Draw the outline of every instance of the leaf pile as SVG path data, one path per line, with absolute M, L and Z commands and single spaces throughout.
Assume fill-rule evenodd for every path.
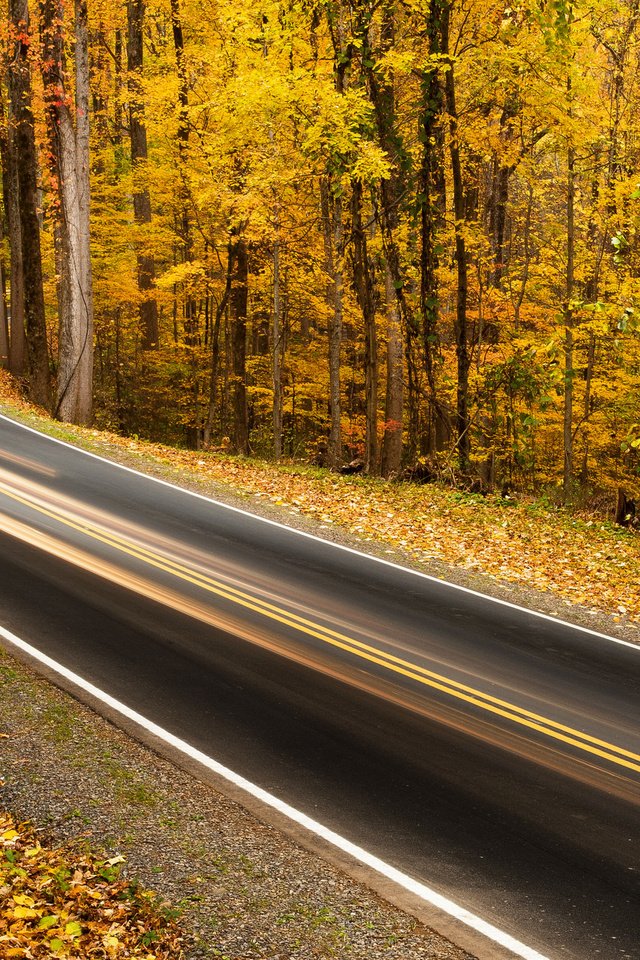
M 173 919 L 168 918 L 152 895 L 139 889 L 134 883 L 120 878 L 119 869 L 120 857 L 104 860 L 69 846 L 55 850 L 43 845 L 34 829 L 25 824 L 16 824 L 10 815 L 0 812 L 0 955 L 3 959 L 38 960 L 49 958 L 64 960 L 180 960 L 183 956 L 181 932 Z
M 218 453 L 186 451 L 100 431 L 64 425 L 64 438 L 113 459 L 123 459 L 143 471 L 164 475 L 168 480 L 207 491 L 207 483 L 222 484 L 258 502 L 267 502 L 291 513 L 312 518 L 320 528 L 341 527 L 362 540 L 402 551 L 429 573 L 441 563 L 492 576 L 503 582 L 547 592 L 565 601 L 640 624 L 640 534 L 605 522 L 601 515 L 573 514 L 565 508 L 530 498 L 508 499 L 470 494 L 434 484 L 420 486 L 357 476 L 340 476 L 303 465 L 276 464 Z M 27 405 L 17 403 L 10 379 L 0 371 L 0 404 L 25 411 Z M 59 431 L 61 427 L 39 417 L 36 427 L 49 433 Z

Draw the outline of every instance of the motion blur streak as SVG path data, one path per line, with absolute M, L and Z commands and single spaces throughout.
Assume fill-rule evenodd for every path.
M 137 529 L 137 540 L 101 525 L 107 521 L 111 527 L 123 527 L 107 515 L 73 503 L 60 496 L 54 504 L 42 486 L 20 479 L 20 490 L 15 485 L 16 478 L 0 468 L 0 492 L 12 500 L 78 533 L 169 575 L 303 635 L 311 637 L 361 660 L 518 725 L 635 773 L 640 773 L 640 755 L 636 753 L 434 672 L 379 648 L 336 631 L 282 607 L 265 601 L 243 583 L 236 586 L 186 564 L 183 559 L 173 559 L 167 552 L 159 553 L 143 542 L 146 531 Z M 245 622 L 199 602 L 185 599 L 182 595 L 74 546 L 32 529 L 29 525 L 7 519 L 5 530 L 20 539 L 103 577 L 205 622 L 213 624 L 243 638 L 351 683 L 355 680 L 353 667 L 327 665 L 325 658 L 300 645 L 259 629 L 248 629 Z M 360 688 L 372 689 L 371 680 L 356 682 Z M 401 701 L 408 707 L 409 703 L 404 696 Z
M 10 453 L 6 451 L 0 451 L 0 459 L 10 462 L 44 476 L 52 478 L 57 475 L 55 470 L 37 462 L 25 457 Z

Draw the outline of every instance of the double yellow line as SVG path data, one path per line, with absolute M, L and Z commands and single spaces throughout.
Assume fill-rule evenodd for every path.
M 371 663 L 494 715 L 632 771 L 640 772 L 640 755 L 449 678 L 376 647 L 331 629 L 196 570 L 88 522 L 75 520 L 64 513 L 44 506 L 15 492 L 0 482 L 0 491 L 9 498 L 92 539 L 214 595 L 345 652 L 361 660 Z

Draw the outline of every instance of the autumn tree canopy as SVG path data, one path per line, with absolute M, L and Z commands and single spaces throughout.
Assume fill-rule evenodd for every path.
M 9 0 L 3 31 L 2 136 L 3 231 L 0 351 L 2 362 L 27 383 L 32 396 L 63 419 L 95 422 L 123 432 L 191 446 L 306 458 L 336 468 L 357 458 L 368 472 L 400 477 L 407 468 L 488 488 L 560 486 L 566 494 L 621 486 L 637 494 L 640 461 L 640 0 L 515 0 L 174 0 L 74 0 Z

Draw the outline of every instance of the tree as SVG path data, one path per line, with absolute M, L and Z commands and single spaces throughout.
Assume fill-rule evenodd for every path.
M 235 240 L 233 254 L 236 267 L 233 278 L 230 299 L 233 323 L 232 334 L 232 367 L 233 379 L 232 383 L 233 447 L 236 453 L 245 455 L 249 454 L 248 419 L 246 385 L 246 351 L 247 329 L 248 287 L 248 253 L 246 240 L 241 233 Z
M 5 271 L 3 259 L 4 258 L 0 257 L 0 367 L 8 370 L 9 364 L 9 330 L 6 303 L 6 292 Z M 0 222 L 0 241 L 2 238 L 2 231 Z
M 87 424 L 92 418 L 93 350 L 93 297 L 90 240 L 89 125 L 89 78 L 87 0 L 75 0 L 73 26 L 75 82 L 73 90 L 69 88 L 68 69 L 65 53 L 65 0 L 42 0 L 41 11 L 44 93 L 51 153 L 58 192 L 57 223 L 60 279 L 58 293 L 59 323 L 58 379 L 55 413 L 61 420 Z
M 381 9 L 380 38 L 377 56 L 372 48 L 370 37 L 371 29 L 365 33 L 363 60 L 369 95 L 373 106 L 379 143 L 390 163 L 389 174 L 380 180 L 378 190 L 379 219 L 383 237 L 386 314 L 387 326 L 385 420 L 380 472 L 386 477 L 397 475 L 401 468 L 403 440 L 404 381 L 404 353 L 403 320 L 406 327 L 413 325 L 413 318 L 409 316 L 404 289 L 406 281 L 402 267 L 397 234 L 404 197 L 408 194 L 410 171 L 410 159 L 398 129 L 393 72 L 384 62 L 393 47 L 395 33 L 394 8 L 392 4 L 384 3 Z
M 3 108 L 2 137 L 0 141 L 2 160 L 2 176 L 4 211 L 6 218 L 10 257 L 9 282 L 10 286 L 9 312 L 11 321 L 6 327 L 8 368 L 16 376 L 22 376 L 25 371 L 26 343 L 24 308 L 24 275 L 22 249 L 22 235 L 19 194 L 17 139 L 17 130 L 14 122 L 10 96 L 9 110 L 5 113 Z
M 17 158 L 17 178 L 21 242 L 20 246 L 23 278 L 24 316 L 27 350 L 27 363 L 30 398 L 47 409 L 51 402 L 51 380 L 49 366 L 42 273 L 37 193 L 38 174 L 31 89 L 31 72 L 29 58 L 31 38 L 27 0 L 11 0 L 10 11 L 14 33 L 15 53 L 9 71 L 9 83 L 11 92 L 12 118 L 15 125 L 15 147 Z
M 127 7 L 128 34 L 127 51 L 127 73 L 129 97 L 129 115 L 131 158 L 134 176 L 133 206 L 136 223 L 143 227 L 152 222 L 150 194 L 147 179 L 147 168 L 148 154 L 144 99 L 141 84 L 144 57 L 143 30 L 146 4 L 144 0 L 128 0 Z M 155 284 L 155 259 L 142 249 L 137 254 L 137 281 L 141 299 L 139 307 L 141 342 L 142 350 L 157 348 L 159 335 L 157 302 L 152 292 Z
M 325 264 L 325 268 L 328 279 L 326 297 L 329 310 L 328 328 L 329 414 L 330 425 L 327 452 L 327 465 L 335 471 L 342 464 L 341 393 L 340 360 L 341 356 L 344 288 L 343 267 L 344 241 L 342 197 L 332 195 L 330 175 L 320 178 L 320 195 Z

